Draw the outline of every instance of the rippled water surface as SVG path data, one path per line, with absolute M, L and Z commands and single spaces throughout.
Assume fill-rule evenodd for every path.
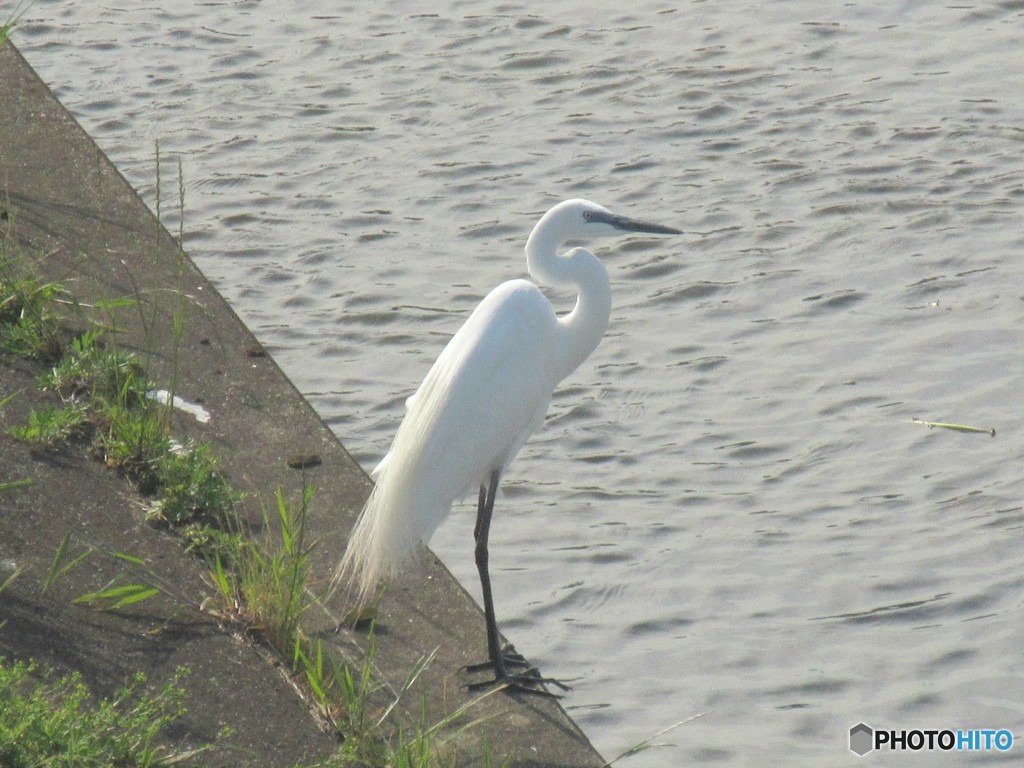
M 439 2 L 419 14 L 401 2 L 74 3 L 36 0 L 14 37 L 28 59 L 154 208 L 155 140 L 165 161 L 161 206 L 173 229 L 178 197 L 171 170 L 180 156 L 185 173 L 187 248 L 355 455 L 368 466 L 386 450 L 410 394 L 445 341 L 490 287 L 525 270 L 521 246 L 539 214 L 558 199 L 577 196 L 688 231 L 677 239 L 631 237 L 594 244 L 612 272 L 615 308 L 607 338 L 555 396 L 547 425 L 512 466 L 492 539 L 499 619 L 518 647 L 558 677 L 578 679 L 566 705 L 608 758 L 684 717 L 709 712 L 664 738 L 676 745 L 631 758 L 633 766 L 830 764 L 849 759 L 847 729 L 858 721 L 893 728 L 1009 728 L 1018 738 L 1009 760 L 1024 750 L 1024 656 L 1021 652 L 1024 521 L 1022 376 L 1024 372 L 1024 3 L 893 3 Z M 475 594 L 468 506 L 437 533 L 434 548 Z M 996 437 L 923 427 L 913 418 L 996 428 Z M 932 755 L 928 764 L 959 764 L 953 755 Z

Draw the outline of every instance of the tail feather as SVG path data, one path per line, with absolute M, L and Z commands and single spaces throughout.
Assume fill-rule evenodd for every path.
M 335 573 L 332 586 L 344 585 L 349 600 L 359 609 L 365 608 L 371 601 L 381 580 L 393 573 L 409 553 L 397 551 L 389 536 L 386 512 L 379 483 L 374 489 L 364 507 L 351 534 L 345 553 Z
M 361 610 L 370 602 L 380 581 L 391 575 L 413 554 L 420 543 L 427 543 L 450 509 L 453 501 L 465 491 L 466 478 L 475 476 L 474 463 L 487 463 L 487 457 L 473 456 L 458 464 L 446 459 L 462 442 L 461 425 L 454 410 L 459 399 L 451 397 L 449 365 L 444 352 L 408 404 L 409 409 L 398 430 L 390 450 L 374 471 L 376 484 L 359 517 L 333 581 L 335 587 L 344 581 L 349 595 Z
M 420 542 L 427 542 L 447 510 L 430 510 L 434 514 L 425 514 L 424 499 L 415 490 L 417 485 L 404 476 L 400 465 L 382 462 L 382 471 L 353 529 L 345 553 L 332 579 L 332 589 L 344 585 L 348 600 L 358 609 L 363 609 L 371 602 L 381 581 L 394 575 L 401 565 L 411 558 Z

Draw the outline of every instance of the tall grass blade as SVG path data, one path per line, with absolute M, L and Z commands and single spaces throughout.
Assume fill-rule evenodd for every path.
M 19 567 L 10 574 L 4 581 L 0 586 L 0 592 L 3 592 L 10 584 L 14 582 L 17 577 L 21 574 L 23 569 Z
M 221 557 L 217 555 L 214 562 L 214 567 L 211 574 L 215 586 L 219 594 L 224 601 L 225 605 L 229 607 L 233 605 L 233 598 L 234 592 L 229 579 L 224 569 Z
M 116 601 L 107 608 L 113 610 L 145 600 L 159 594 L 160 590 L 148 584 L 131 584 L 119 586 L 109 586 L 105 589 L 84 594 L 72 600 L 73 603 L 90 603 L 104 601 Z
M 626 750 L 611 760 L 605 763 L 601 768 L 608 768 L 618 761 L 649 749 L 665 745 L 655 743 L 655 740 L 668 733 L 682 726 L 705 716 L 708 712 L 701 712 L 671 725 L 659 731 L 650 737 Z
M 2 400 L 0 400 L 0 408 L 3 408 L 5 406 L 16 397 L 21 394 L 25 390 L 21 389 L 16 391 Z
M 144 566 L 145 562 L 140 558 L 125 553 L 117 552 L 112 552 L 112 556 L 118 559 L 140 566 Z
M 433 651 L 420 657 L 410 672 L 391 703 L 377 721 L 375 727 L 379 728 L 388 718 L 401 701 L 403 697 L 412 687 L 420 676 L 429 666 L 440 649 L 436 647 Z
M 65 564 L 64 561 L 67 555 L 71 540 L 73 535 L 69 532 L 63 536 L 43 582 L 42 590 L 46 591 L 54 582 L 58 578 L 62 576 L 95 551 L 92 547 Z
M 277 489 L 277 502 L 280 532 L 284 543 L 285 552 L 289 554 L 294 554 L 294 541 L 292 536 L 290 516 L 288 512 L 286 503 L 283 494 L 283 488 L 279 486 Z

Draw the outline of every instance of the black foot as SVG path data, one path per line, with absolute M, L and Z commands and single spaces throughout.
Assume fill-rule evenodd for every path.
M 514 650 L 511 645 L 506 645 L 501 652 L 501 658 L 502 664 L 506 669 L 510 667 L 517 668 L 527 669 L 531 666 L 523 656 Z M 463 667 L 462 671 L 469 673 L 473 673 L 495 669 L 495 663 L 491 660 Z
M 561 699 L 562 695 L 552 692 L 543 686 L 548 685 L 553 685 L 564 691 L 568 691 L 572 688 L 557 679 L 542 677 L 536 669 L 531 667 L 520 673 L 507 673 L 503 676 L 495 676 L 495 679 L 467 684 L 467 691 L 478 691 L 496 688 L 557 699 Z
M 464 667 L 464 672 L 473 673 L 487 670 L 494 672 L 493 679 L 467 684 L 467 690 L 478 691 L 499 687 L 519 692 L 556 698 L 562 698 L 559 694 L 547 690 L 544 686 L 549 685 L 556 687 L 563 691 L 572 690 L 570 686 L 556 679 L 541 676 L 539 670 L 528 663 L 525 658 L 509 647 L 502 651 L 500 664 L 496 665 L 493 661 L 489 661 Z M 510 672 L 508 668 L 516 668 L 516 672 Z

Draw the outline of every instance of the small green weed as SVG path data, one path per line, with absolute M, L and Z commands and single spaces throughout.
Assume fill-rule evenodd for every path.
M 149 519 L 167 524 L 177 529 L 203 522 L 223 528 L 231 524 L 229 515 L 240 495 L 232 489 L 218 469 L 219 464 L 207 445 L 190 444 L 179 449 L 171 450 L 163 454 L 157 463 L 157 475 L 161 490 L 161 498 L 153 506 L 148 515 Z
M 101 409 L 115 403 L 131 407 L 141 407 L 145 405 L 146 394 L 150 385 L 136 356 L 104 345 L 102 340 L 103 332 L 100 328 L 93 328 L 72 339 L 68 351 L 48 370 L 40 376 L 39 383 L 43 389 L 55 392 L 66 401 L 83 401 L 91 407 Z
M 28 9 L 34 4 L 34 0 L 28 0 L 27 2 L 20 3 L 15 7 L 7 21 L 0 25 L 0 45 L 6 42 L 11 32 Z
M 101 766 L 153 766 L 181 761 L 194 753 L 172 753 L 158 742 L 160 732 L 183 715 L 181 681 L 188 672 L 182 668 L 156 695 L 144 691 L 146 680 L 141 674 L 112 698 L 93 702 L 79 676 L 58 677 L 51 672 L 41 672 L 35 664 L 9 663 L 0 657 L 0 765 L 10 768 Z
M 30 276 L 20 275 L 6 259 L 0 258 L 0 352 L 12 356 L 36 359 L 46 364 L 58 360 L 62 352 L 60 329 L 54 310 L 55 300 L 65 292 L 57 283 L 42 283 Z
M 22 478 L 22 479 L 6 481 L 0 481 L 0 492 L 4 492 L 31 485 L 34 482 L 29 478 Z M 0 401 L 0 409 L 5 406 L 21 393 L 18 391 L 8 396 Z M 3 587 L 0 587 L 1 592 Z
M 82 410 L 76 406 L 58 407 L 46 405 L 30 412 L 27 425 L 22 427 L 12 427 L 9 432 L 13 437 L 27 442 L 40 444 L 51 449 L 76 437 L 82 437 L 85 432 L 85 416 Z
M 122 402 L 114 402 L 104 409 L 91 412 L 95 429 L 94 454 L 110 468 L 118 470 L 134 482 L 142 494 L 156 494 L 160 489 L 159 465 L 171 450 L 172 444 L 167 434 L 166 421 L 162 413 L 153 407 L 133 408 Z
M 66 405 L 79 411 L 82 424 L 88 426 L 93 438 L 93 453 L 109 466 L 119 470 L 136 482 L 144 493 L 153 493 L 159 484 L 158 463 L 169 453 L 171 444 L 167 436 L 168 420 L 166 412 L 145 397 L 151 387 L 136 356 L 103 345 L 101 329 L 93 328 L 73 339 L 66 353 L 48 370 L 39 377 L 40 387 L 57 394 Z M 23 435 L 23 439 L 31 439 L 31 435 Z
M 324 657 L 322 641 L 318 638 L 314 645 L 299 635 L 294 641 L 293 670 L 304 675 L 312 701 L 318 712 L 336 728 L 341 712 L 350 713 L 361 706 L 365 701 L 365 695 L 355 698 L 356 706 L 344 706 L 345 702 L 340 697 L 340 682 L 346 678 L 353 679 L 348 667 L 339 663 L 333 657 Z M 351 703 L 354 699 L 345 699 Z
M 21 575 L 22 571 L 21 567 L 16 567 L 0 585 L 0 594 L 17 579 Z M 6 619 L 5 621 L 0 621 L 0 630 L 6 625 Z M 0 486 L 0 490 L 5 490 L 1 484 Z

